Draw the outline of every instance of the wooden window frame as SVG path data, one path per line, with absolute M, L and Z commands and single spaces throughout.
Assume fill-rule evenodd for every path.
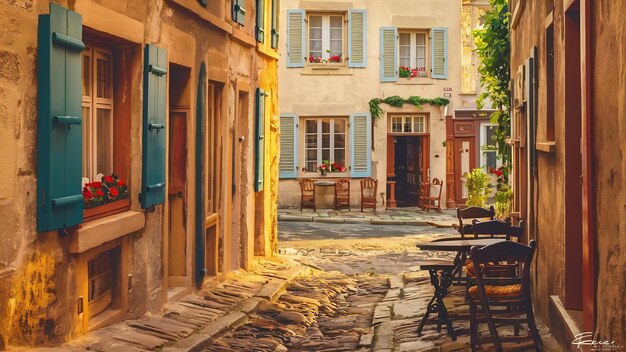
M 307 168 L 307 148 L 306 137 L 307 121 L 316 121 L 318 127 L 316 132 L 317 136 L 317 160 L 316 165 L 320 165 L 323 160 L 321 159 L 322 151 L 322 147 L 321 138 L 322 140 L 321 124 L 324 119 L 329 119 L 331 123 L 329 133 L 334 136 L 334 120 L 337 119 L 344 120 L 346 129 L 345 130 L 345 144 L 344 153 L 345 165 L 341 165 L 346 168 L 346 172 L 333 172 L 332 174 L 338 177 L 348 177 L 350 173 L 350 167 L 351 163 L 350 156 L 350 128 L 349 117 L 343 116 L 325 116 L 323 117 L 305 117 L 300 120 L 300 122 L 303 128 L 299 129 L 300 137 L 302 147 L 300 151 L 297 151 L 303 156 L 299 159 L 303 161 L 304 165 L 302 169 L 300 169 L 300 173 L 304 175 L 316 174 L 320 174 L 320 170 L 310 171 Z M 331 138 L 330 143 L 330 163 L 334 162 L 334 138 Z
M 429 114 L 419 113 L 411 113 L 405 114 L 399 113 L 389 114 L 388 123 L 388 135 L 397 136 L 422 136 L 430 134 L 429 121 L 430 123 Z M 423 118 L 422 124 L 423 126 L 423 131 L 419 132 L 414 132 L 415 118 L 419 118 L 419 117 Z M 394 131 L 393 128 L 394 119 L 401 118 L 401 125 L 402 131 Z M 406 124 L 409 117 L 411 121 L 411 131 L 409 132 L 405 131 Z
M 207 127 L 205 152 L 206 154 L 206 213 L 208 217 L 218 212 L 221 184 L 221 173 L 220 173 L 222 162 L 221 154 L 219 152 L 221 148 L 219 144 L 222 138 L 220 127 L 222 123 L 223 114 L 222 109 L 222 99 L 224 86 L 220 82 L 210 81 L 208 85 L 207 96 Z
M 493 141 L 488 141 L 487 139 L 486 128 L 491 127 L 496 127 L 499 125 L 488 122 L 484 123 L 481 123 L 479 129 L 480 146 L 481 166 L 486 173 L 489 173 L 488 167 L 486 164 L 486 153 L 494 152 L 496 155 L 496 168 L 502 167 L 502 161 L 498 158 L 498 154 L 497 145 L 493 145 L 495 149 L 491 150 L 483 150 L 483 146 L 491 145 L 488 143 L 496 143 Z
M 409 48 L 410 48 L 409 54 L 410 68 L 417 68 L 417 35 L 420 34 L 424 35 L 425 63 L 425 76 L 409 77 L 402 77 L 398 74 L 398 79 L 421 78 L 431 78 L 431 72 L 430 51 L 431 39 L 432 41 L 430 30 L 422 29 L 418 30 L 414 30 L 398 29 L 398 37 L 397 41 L 398 45 L 398 59 L 397 66 L 400 67 L 400 63 L 401 57 L 400 52 L 400 36 L 403 34 L 409 34 L 410 38 Z
M 346 58 L 348 49 L 347 45 L 348 37 L 347 12 L 306 12 L 305 19 L 306 24 L 305 28 L 306 36 L 305 40 L 306 52 L 305 65 L 316 66 L 345 66 L 347 62 Z M 314 16 L 322 16 L 322 59 L 328 59 L 331 55 L 325 51 L 330 49 L 330 17 L 335 16 L 342 18 L 342 34 L 341 38 L 342 42 L 341 57 L 342 61 L 340 62 L 313 63 L 309 62 L 310 52 L 310 18 Z M 325 34 L 327 39 L 325 42 Z M 327 26 L 325 28 L 325 22 Z

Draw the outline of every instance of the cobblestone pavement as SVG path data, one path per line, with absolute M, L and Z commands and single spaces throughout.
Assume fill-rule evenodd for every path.
M 449 227 L 458 222 L 455 210 L 445 210 L 441 213 L 434 211 L 423 211 L 416 207 L 409 208 L 401 208 L 375 212 L 371 210 L 367 210 L 363 212 L 355 211 L 324 209 L 319 209 L 315 212 L 310 209 L 305 209 L 301 212 L 300 209 L 279 209 L 278 217 L 278 221 L 314 222 L 327 223 L 342 223 L 384 225 L 413 225 L 422 226 L 429 225 L 439 227 Z

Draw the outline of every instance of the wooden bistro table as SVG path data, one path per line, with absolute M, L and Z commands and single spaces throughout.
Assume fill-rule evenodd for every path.
M 314 181 L 314 186 L 317 187 L 336 187 L 336 182 L 332 181 Z M 316 191 L 316 195 L 320 193 Z M 333 196 L 334 194 L 334 189 L 333 191 Z
M 428 271 L 431 279 L 431 283 L 435 290 L 434 294 L 427 306 L 426 311 L 420 322 L 417 331 L 418 336 L 420 336 L 423 328 L 431 313 L 437 313 L 437 331 L 441 332 L 441 326 L 445 323 L 448 333 L 453 341 L 457 339 L 452 325 L 452 321 L 449 316 L 443 300 L 446 296 L 449 288 L 452 283 L 453 271 L 463 265 L 458 256 L 453 261 L 438 260 L 425 262 L 420 265 L 420 269 Z M 504 241 L 504 238 L 464 238 L 462 239 L 453 239 L 437 240 L 429 242 L 418 243 L 417 247 L 422 250 L 436 251 L 467 252 L 474 246 L 482 247 Z

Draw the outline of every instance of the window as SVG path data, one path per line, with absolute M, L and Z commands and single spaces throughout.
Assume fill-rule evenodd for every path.
M 427 32 L 399 32 L 399 66 L 401 66 L 399 73 L 400 77 L 428 77 L 427 44 Z
M 221 178 L 222 160 L 219 151 L 223 147 L 220 128 L 222 119 L 222 93 L 223 85 L 218 82 L 210 81 L 208 88 L 208 111 L 207 132 L 206 136 L 207 142 L 206 146 L 207 164 L 206 174 L 207 194 L 206 211 L 208 216 L 209 215 L 217 212 L 220 206 L 219 202 L 221 187 Z
M 419 114 L 421 115 L 405 115 L 407 116 L 397 115 L 391 116 L 390 123 L 391 124 L 389 130 L 393 133 L 427 133 L 426 121 L 427 121 L 426 115 Z
M 316 172 L 319 165 L 324 161 L 328 161 L 331 163 L 336 163 L 342 166 L 346 167 L 347 122 L 347 118 L 320 118 L 316 119 L 305 119 L 305 165 L 307 172 Z
M 491 124 L 481 124 L 481 144 L 482 166 L 488 173 L 490 169 L 494 169 L 500 167 L 500 163 L 497 157 L 497 147 L 493 138 L 495 134 L 497 129 L 497 125 Z
M 308 27 L 309 48 L 308 59 L 309 63 L 339 63 L 344 60 L 343 49 L 344 15 L 309 15 L 308 20 L 309 29 Z
M 89 319 L 97 315 L 110 308 L 116 308 L 119 304 L 119 296 L 120 292 L 119 288 L 120 274 L 119 262 L 120 258 L 121 247 L 118 246 L 112 249 L 108 250 L 96 255 L 93 259 L 87 261 L 88 273 L 88 295 L 87 303 L 89 307 Z
M 82 172 L 86 182 L 95 181 L 100 181 L 99 175 L 109 175 L 113 173 L 113 126 L 114 122 L 113 109 L 113 63 L 111 51 L 100 48 L 87 46 L 83 52 L 82 104 L 83 126 L 83 149 Z

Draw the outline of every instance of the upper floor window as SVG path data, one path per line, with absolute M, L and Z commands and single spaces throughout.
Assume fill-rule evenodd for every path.
M 327 15 L 317 14 L 310 14 L 308 18 L 308 63 L 340 63 L 344 61 L 344 16 L 340 14 Z
M 423 114 L 415 114 L 413 115 L 392 115 L 390 119 L 390 123 L 389 130 L 392 133 L 427 133 L 427 116 Z
M 426 32 L 399 32 L 399 77 L 428 77 L 429 68 L 428 67 L 428 36 Z

